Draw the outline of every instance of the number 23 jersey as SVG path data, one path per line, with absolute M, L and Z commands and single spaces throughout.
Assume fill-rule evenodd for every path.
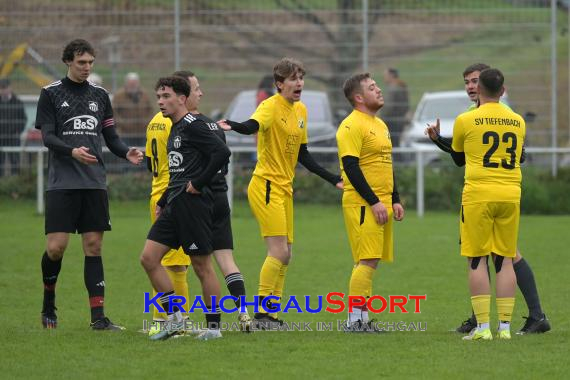
M 526 132 L 525 122 L 521 116 L 498 103 L 485 103 L 475 110 L 469 111 L 459 115 L 455 121 L 453 132 L 452 149 L 457 152 L 464 152 L 466 160 L 465 179 L 462 203 L 466 204 L 484 202 L 519 202 L 521 195 L 521 179 L 520 160 Z

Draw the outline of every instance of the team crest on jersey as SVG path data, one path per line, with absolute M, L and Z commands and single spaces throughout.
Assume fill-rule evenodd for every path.
M 305 120 L 302 119 L 298 120 L 298 124 L 299 128 L 303 129 L 304 127 L 304 121 Z
M 176 149 L 180 148 L 181 144 L 181 138 L 180 136 L 176 136 L 174 139 L 174 146 Z
M 98 106 L 97 102 L 93 101 L 89 101 L 89 109 L 93 112 L 97 112 L 98 110 Z
M 182 163 L 183 161 L 183 157 L 181 153 L 177 152 L 169 152 L 168 154 L 169 168 L 175 168 L 179 167 Z

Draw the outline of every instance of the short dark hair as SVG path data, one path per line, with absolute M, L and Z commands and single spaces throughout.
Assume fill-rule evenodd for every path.
M 195 73 L 189 70 L 178 70 L 180 71 L 176 71 L 171 75 L 181 77 L 185 79 L 187 79 L 190 77 L 194 77 L 196 76 Z
M 497 69 L 493 68 L 489 68 L 481 71 L 478 82 L 484 94 L 490 96 L 494 97 L 499 96 L 504 83 L 504 77 L 501 71 Z
M 465 77 L 470 74 L 476 71 L 478 71 L 480 72 L 486 69 L 489 69 L 490 67 L 489 65 L 482 63 L 477 63 L 467 66 L 463 72 L 463 77 Z
M 352 106 L 355 106 L 354 99 L 354 95 L 357 93 L 362 93 L 362 86 L 361 82 L 367 79 L 371 78 L 370 73 L 361 73 L 350 76 L 344 83 L 343 86 L 343 91 L 345 96 Z
M 67 44 L 64 49 L 62 55 L 62 61 L 65 63 L 74 60 L 75 55 L 81 55 L 85 53 L 88 53 L 95 57 L 95 51 L 91 44 L 87 41 L 83 39 L 75 39 Z
M 284 82 L 285 79 L 296 73 L 300 73 L 301 75 L 305 75 L 305 70 L 302 63 L 298 60 L 292 58 L 284 57 L 280 61 L 276 63 L 273 69 L 273 77 L 275 82 Z M 279 87 L 276 91 L 280 92 Z
M 176 95 L 183 95 L 187 97 L 190 95 L 190 85 L 187 79 L 183 78 L 179 76 L 171 76 L 159 78 L 155 86 L 155 91 L 156 91 L 163 87 L 168 87 L 172 88 Z

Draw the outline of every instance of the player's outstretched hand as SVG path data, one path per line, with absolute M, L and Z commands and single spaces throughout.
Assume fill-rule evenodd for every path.
M 388 213 L 386 208 L 381 202 L 377 202 L 377 203 L 371 206 L 371 209 L 375 219 L 378 224 L 385 224 L 388 220 Z
M 144 155 L 143 154 L 139 149 L 135 148 L 130 148 L 126 156 L 127 160 L 133 164 L 137 165 L 140 164 L 143 159 Z
M 162 207 L 161 207 L 158 205 L 156 205 L 155 210 L 155 220 L 158 219 L 162 211 Z
M 403 206 L 400 203 L 396 203 L 392 205 L 393 207 L 393 214 L 394 220 L 399 221 L 403 220 L 404 216 L 404 210 Z
M 440 120 L 438 117 L 436 120 L 436 124 L 427 124 L 427 128 L 425 129 L 424 134 L 428 136 L 431 140 L 435 141 L 440 134 Z
M 344 184 L 342 180 L 340 181 L 337 183 L 336 183 L 335 187 L 338 189 L 343 190 L 344 188 Z
M 201 192 L 194 188 L 191 182 L 192 181 L 189 181 L 186 187 L 186 192 L 194 194 L 201 194 L 199 193 Z
M 89 148 L 82 146 L 81 147 L 75 148 L 72 151 L 72 157 L 78 161 L 86 165 L 93 164 L 97 163 L 98 161 L 96 157 L 88 152 Z
M 217 123 L 220 128 L 225 131 L 229 131 L 231 130 L 231 126 L 229 125 L 225 119 L 221 119 L 223 120 L 218 120 Z

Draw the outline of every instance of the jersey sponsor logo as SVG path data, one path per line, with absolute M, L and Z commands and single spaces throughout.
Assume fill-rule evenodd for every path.
M 180 136 L 175 136 L 174 141 L 174 146 L 177 150 L 178 149 L 181 147 L 181 143 L 182 141 Z
M 89 104 L 89 109 L 93 112 L 97 112 L 98 110 L 98 106 L 97 102 L 93 101 L 89 101 L 88 106 Z
M 179 167 L 182 163 L 183 161 L 183 157 L 181 153 L 172 151 L 174 152 L 169 152 L 168 156 L 169 166 L 171 168 Z
M 73 130 L 94 130 L 98 124 L 98 120 L 94 116 L 88 115 L 81 115 L 69 119 L 63 124 L 73 123 Z
M 69 105 L 65 100 L 61 105 L 62 109 L 64 107 L 69 107 Z
M 154 122 L 148 125 L 148 131 L 162 131 L 166 130 L 166 124 L 164 123 L 158 122 Z

